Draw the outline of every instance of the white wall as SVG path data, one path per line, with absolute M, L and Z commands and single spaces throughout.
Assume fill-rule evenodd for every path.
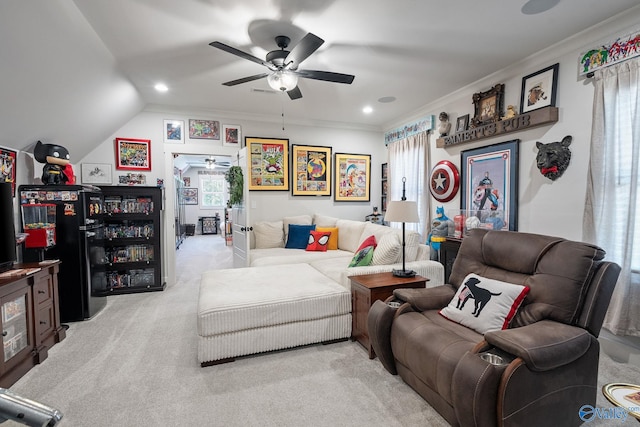
M 168 119 L 184 120 L 186 128 L 189 119 L 211 119 L 220 120 L 221 124 L 232 124 L 241 126 L 243 140 L 245 136 L 289 139 L 289 144 L 331 146 L 334 152 L 364 154 L 371 154 L 371 202 L 334 202 L 333 197 L 293 197 L 290 191 L 252 191 L 248 200 L 250 223 L 262 220 L 272 220 L 291 215 L 320 213 L 343 218 L 361 220 L 372 211 L 372 206 L 379 206 L 381 191 L 380 185 L 381 173 L 381 164 L 387 161 L 387 153 L 381 132 L 333 127 L 314 126 L 310 124 L 287 123 L 285 118 L 284 131 L 280 115 L 276 112 L 271 122 L 213 112 L 193 111 L 162 111 L 160 107 L 153 106 L 136 116 L 112 135 L 78 163 L 77 168 L 81 167 L 81 163 L 114 163 L 113 173 L 114 185 L 118 183 L 118 176 L 129 172 L 115 170 L 115 146 L 114 141 L 115 137 L 151 139 L 151 171 L 146 174 L 147 185 L 155 185 L 156 179 L 164 179 L 165 188 L 164 255 L 165 279 L 169 285 L 175 282 L 175 252 L 173 214 L 175 189 L 173 179 L 173 153 L 220 155 L 237 155 L 235 148 L 222 146 L 221 141 L 199 140 L 190 140 L 187 136 L 185 144 L 164 144 L 162 136 L 163 120 Z
M 473 117 L 472 94 L 487 90 L 499 83 L 505 83 L 505 107 L 510 104 L 520 106 L 521 78 L 556 63 L 560 63 L 556 105 L 559 109 L 559 121 L 551 125 L 474 142 L 441 148 L 436 147 L 437 132 L 430 136 L 431 167 L 441 160 L 451 160 L 460 170 L 460 155 L 462 151 L 520 138 L 519 185 L 519 208 L 518 231 L 555 235 L 577 240 L 582 240 L 582 224 L 589 156 L 593 94 L 593 81 L 578 78 L 578 57 L 583 51 L 638 29 L 637 24 L 640 20 L 640 12 L 636 10 L 634 14 L 629 14 L 600 28 L 576 36 L 503 70 L 428 105 L 415 116 L 430 114 L 437 116 L 442 111 L 448 112 L 454 127 L 457 117 L 467 114 Z M 535 165 L 536 141 L 547 143 L 559 141 L 568 134 L 574 138 L 570 148 L 572 155 L 570 164 L 564 175 L 555 181 L 543 177 Z M 433 212 L 438 205 L 444 205 L 446 210 L 460 209 L 460 192 L 457 197 L 447 203 L 432 205 Z

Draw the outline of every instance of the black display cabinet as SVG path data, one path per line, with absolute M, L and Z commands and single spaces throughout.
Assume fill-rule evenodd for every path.
M 121 294 L 163 290 L 167 284 L 162 281 L 162 235 L 161 230 L 162 188 L 135 186 L 131 187 L 113 186 L 100 186 L 104 196 L 104 234 L 106 287 L 105 294 Z

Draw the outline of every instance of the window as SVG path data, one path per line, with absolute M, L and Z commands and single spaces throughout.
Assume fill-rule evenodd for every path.
M 226 203 L 225 194 L 225 182 L 224 175 L 200 175 L 201 205 L 202 208 L 219 208 L 224 207 Z

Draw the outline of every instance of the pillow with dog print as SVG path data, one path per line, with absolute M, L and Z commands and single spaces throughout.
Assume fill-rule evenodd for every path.
M 494 330 L 506 329 L 529 291 L 529 287 L 500 281 L 479 276 L 475 274 L 468 274 L 447 307 L 443 308 L 439 313 L 444 317 L 474 330 L 481 334 Z

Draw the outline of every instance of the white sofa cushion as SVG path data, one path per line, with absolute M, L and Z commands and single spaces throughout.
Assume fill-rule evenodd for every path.
M 356 252 L 361 242 L 361 238 L 365 224 L 364 222 L 351 220 L 340 219 L 335 222 L 339 229 L 338 244 L 338 250 L 345 250 L 354 253 Z
M 255 249 L 279 248 L 284 246 L 283 221 L 274 221 L 272 222 L 262 221 L 253 224 L 253 230 L 255 241 Z
M 336 227 L 336 224 L 338 220 L 338 218 L 323 215 L 319 214 L 314 214 L 313 221 L 314 225 L 315 223 L 317 227 L 330 227 L 328 228 Z
M 406 262 L 414 261 L 417 259 L 418 249 L 421 240 L 421 236 L 418 232 L 412 231 L 406 231 L 405 238 L 405 252 Z M 400 240 L 402 243 L 402 235 L 400 229 Z M 402 254 L 399 256 L 402 257 Z
M 273 248 L 267 249 L 254 249 L 249 252 L 250 260 L 250 266 L 265 266 L 289 264 L 307 263 L 322 259 L 339 258 L 349 258 L 345 265 L 345 269 L 353 256 L 352 252 L 337 250 L 323 252 L 313 251 L 307 251 L 303 249 Z M 286 274 L 286 270 L 281 273 Z
M 401 256 L 401 243 L 400 238 L 397 233 L 391 232 L 383 235 L 378 241 L 377 247 L 374 251 L 371 265 L 384 265 L 397 263 Z

